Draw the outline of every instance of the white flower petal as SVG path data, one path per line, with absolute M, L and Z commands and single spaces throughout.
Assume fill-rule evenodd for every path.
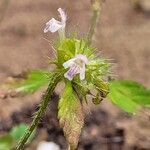
M 80 80 L 84 80 L 85 78 L 85 66 L 84 64 L 82 68 L 80 68 Z
M 44 33 L 47 33 L 49 30 L 49 25 L 46 25 L 45 29 L 44 27 Z
M 49 31 L 53 33 L 57 31 L 59 31 L 59 34 L 62 35 L 63 35 L 62 38 L 64 37 L 65 31 L 66 21 L 67 17 L 64 11 L 62 10 L 64 9 L 59 8 L 58 11 L 60 15 L 61 19 L 61 21 L 59 21 L 53 18 L 46 23 L 46 28 L 45 26 L 44 33 L 45 33 Z
M 58 8 L 58 11 L 60 14 L 62 24 L 65 24 L 67 19 L 67 16 L 62 8 Z
M 48 32 L 49 31 L 53 33 L 60 29 L 61 27 L 62 29 L 62 25 L 61 22 L 57 21 L 57 20 L 53 18 L 48 22 L 46 24 L 46 28 L 44 29 L 44 33 Z
M 75 58 L 73 58 L 69 60 L 64 63 L 63 64 L 63 65 L 65 69 L 71 67 L 74 63 Z

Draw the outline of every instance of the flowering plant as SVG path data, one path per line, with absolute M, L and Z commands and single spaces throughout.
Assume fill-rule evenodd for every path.
M 65 87 L 59 102 L 59 109 L 58 116 L 60 120 L 60 124 L 63 128 L 67 139 L 72 149 L 76 149 L 81 129 L 84 122 L 84 114 L 82 106 L 82 103 L 87 102 L 86 96 L 91 94 L 94 103 L 100 103 L 101 99 L 105 98 L 109 91 L 108 83 L 104 79 L 109 71 L 109 64 L 107 60 L 97 57 L 95 53 L 95 49 L 91 47 L 87 41 L 83 39 L 71 38 L 66 38 L 65 33 L 66 19 L 67 17 L 64 11 L 59 7 L 58 11 L 61 17 L 61 23 L 53 18 L 46 23 L 46 27 L 43 32 L 54 32 L 58 31 L 60 40 L 56 47 L 57 53 L 57 57 L 54 62 L 56 65 L 56 70 L 63 73 L 61 78 L 65 83 Z M 97 92 L 94 94 L 90 93 L 94 88 Z
M 40 87 L 48 83 L 49 83 L 48 87 L 43 97 L 43 99 L 30 127 L 25 133 L 18 144 L 16 150 L 22 150 L 25 144 L 39 122 L 46 109 L 56 85 L 61 81 L 65 82 L 65 86 L 63 91 L 61 94 L 58 106 L 58 116 L 60 124 L 64 131 L 64 134 L 68 142 L 68 149 L 75 150 L 77 147 L 81 131 L 84 124 L 85 113 L 84 110 L 84 104 L 90 103 L 86 96 L 90 95 L 94 104 L 99 104 L 104 98 L 108 97 L 114 103 L 121 108 L 127 112 L 131 113 L 135 113 L 141 106 L 148 107 L 150 106 L 150 90 L 139 84 L 133 81 L 110 81 L 108 77 L 111 75 L 110 70 L 111 65 L 109 61 L 103 58 L 99 58 L 96 53 L 96 49 L 92 47 L 91 43 L 94 33 L 100 10 L 101 4 L 101 0 L 92 0 L 92 6 L 93 14 L 92 19 L 91 26 L 87 37 L 80 39 L 76 37 L 67 37 L 65 33 L 65 29 L 67 20 L 67 16 L 63 9 L 59 8 L 58 11 L 60 15 L 61 21 L 59 21 L 53 18 L 48 21 L 44 30 L 44 33 L 50 32 L 54 33 L 54 32 L 58 31 L 59 35 L 59 40 L 54 47 L 56 51 L 56 56 L 55 60 L 51 61 L 50 64 L 55 64 L 55 68 L 52 72 L 39 70 L 33 71 L 27 74 L 26 79 L 16 83 L 15 85 L 15 92 L 34 92 Z

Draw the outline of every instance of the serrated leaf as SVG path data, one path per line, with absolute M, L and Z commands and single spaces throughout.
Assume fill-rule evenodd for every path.
M 10 132 L 10 135 L 14 138 L 12 139 L 16 142 L 14 143 L 18 143 L 18 142 L 20 139 L 24 134 L 27 129 L 28 129 L 29 125 L 25 124 L 21 124 L 17 126 L 12 128 Z M 28 143 L 30 143 L 35 135 L 35 131 L 34 131 L 28 140 L 27 144 Z
M 112 101 L 113 102 L 121 108 L 126 111 L 129 112 L 133 113 L 136 112 L 137 108 L 139 108 L 141 106 L 150 106 L 150 90 L 145 88 L 144 86 L 136 82 L 132 81 L 120 80 L 121 81 L 115 80 L 110 82 L 110 90 L 109 97 Z
M 65 88 L 62 96 L 59 102 L 59 110 L 58 114 L 60 125 L 63 129 L 67 140 L 71 148 L 74 149 L 76 148 L 79 140 L 80 132 L 81 134 L 81 129 L 84 123 L 84 116 L 82 108 L 80 101 L 75 94 L 73 90 L 71 82 L 68 81 Z
M 23 92 L 30 93 L 34 92 L 40 88 L 41 87 L 47 84 L 49 79 L 50 79 L 51 75 L 51 73 L 46 71 L 38 70 L 34 70 L 32 71 L 31 71 L 27 73 L 25 78 L 20 80 L 18 80 L 11 85 L 12 88 L 17 92 Z
M 7 134 L 6 135 L 0 136 L 0 150 L 11 150 L 13 143 L 13 139 L 11 135 Z

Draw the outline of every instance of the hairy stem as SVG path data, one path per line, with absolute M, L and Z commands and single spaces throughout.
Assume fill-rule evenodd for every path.
M 102 0 L 91 0 L 92 8 L 92 12 L 93 12 L 91 20 L 91 24 L 88 34 L 88 38 L 87 38 L 89 45 L 92 43 L 93 37 L 95 33 L 96 27 L 96 26 L 98 22 L 99 17 L 101 8 Z
M 22 150 L 24 147 L 27 141 L 34 130 L 37 126 L 39 122 L 45 111 L 51 97 L 55 88 L 61 77 L 61 73 L 55 73 L 51 79 L 48 87 L 46 91 L 46 92 L 43 97 L 43 101 L 42 101 L 38 111 L 37 112 L 37 113 L 34 118 L 30 126 L 27 130 L 24 135 L 19 142 L 16 148 L 16 150 Z

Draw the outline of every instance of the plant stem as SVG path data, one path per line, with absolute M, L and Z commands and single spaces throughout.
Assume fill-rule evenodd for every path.
M 103 0 L 91 0 L 92 8 L 92 12 L 93 12 L 91 20 L 91 24 L 88 34 L 87 40 L 89 45 L 91 45 L 93 39 L 94 33 L 95 35 L 96 25 L 97 25 L 100 14 L 101 7 L 102 1 Z
M 51 79 L 49 83 L 49 85 L 46 91 L 46 92 L 43 97 L 43 101 L 42 101 L 38 111 L 37 112 L 37 113 L 34 118 L 30 126 L 27 130 L 24 135 L 19 142 L 16 148 L 16 150 L 23 150 L 24 147 L 27 141 L 34 130 L 37 126 L 39 122 L 45 111 L 51 97 L 55 88 L 61 77 L 61 73 L 55 73 Z

